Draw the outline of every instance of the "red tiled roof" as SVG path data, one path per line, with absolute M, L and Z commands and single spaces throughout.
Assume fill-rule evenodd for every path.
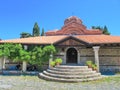
M 79 35 L 98 35 L 102 34 L 102 31 L 98 30 L 87 30 L 82 33 L 80 32 L 82 31 L 74 30 L 70 31 L 69 29 L 69 32 L 65 33 L 63 32 L 65 31 L 60 30 L 58 31 L 54 31 L 46 32 L 47 37 L 48 36 L 61 35 L 70 35 L 72 31 L 73 32 L 76 31 L 76 34 Z
M 23 38 L 19 39 L 5 40 L 1 40 L 0 43 L 14 43 L 29 44 L 53 44 L 60 41 L 65 39 L 71 37 L 71 36 L 66 36 L 68 35 L 64 36 L 66 35 L 62 36 L 61 35 L 59 36 L 41 36 L 37 37 Z M 79 39 L 77 40 L 81 40 L 87 43 L 92 44 L 101 44 L 104 43 L 102 44 L 113 43 L 120 43 L 120 36 L 116 36 L 104 35 L 77 35 L 75 36 L 76 35 L 72 36 L 73 37 Z
M 68 36 L 37 36 L 39 37 L 35 37 L 23 38 L 18 39 L 4 40 L 0 41 L 0 43 L 15 43 L 28 44 L 52 44 L 58 41 L 67 37 Z
M 85 34 L 88 35 L 98 35 L 102 34 L 102 31 L 98 29 L 93 29 L 89 30 L 85 30 Z
M 106 35 L 80 35 L 78 36 L 74 36 L 77 38 L 86 42 L 93 44 L 95 43 L 95 44 L 108 43 L 120 43 L 120 36 L 116 36 Z

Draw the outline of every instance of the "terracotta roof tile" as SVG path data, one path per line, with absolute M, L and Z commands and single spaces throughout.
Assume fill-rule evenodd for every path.
M 19 39 L 5 40 L 1 40 L 0 43 L 14 43 L 29 44 L 53 44 L 62 40 L 71 37 L 66 35 L 62 36 L 64 35 L 60 35 L 58 36 L 41 36 L 37 37 L 23 38 Z M 77 36 L 72 36 L 74 37 L 85 42 L 92 44 L 97 44 L 106 43 L 104 44 L 109 43 L 120 43 L 120 36 L 116 36 L 104 35 L 75 35 Z
M 4 40 L 0 41 L 0 43 L 15 43 L 28 44 L 52 44 L 60 40 L 65 38 L 66 37 L 68 36 L 40 36 L 38 37 L 22 38 L 18 39 Z
M 120 43 L 120 36 L 116 36 L 106 35 L 80 35 L 78 36 L 74 36 L 77 38 L 86 42 L 90 43 L 94 43 L 98 44 L 103 43 Z

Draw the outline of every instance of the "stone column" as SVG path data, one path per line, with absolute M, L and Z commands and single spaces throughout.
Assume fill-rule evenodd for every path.
M 67 60 L 66 55 L 66 51 L 64 51 L 64 57 L 63 64 L 66 64 L 66 58 Z
M 100 46 L 93 46 L 94 55 L 95 59 L 95 65 L 96 63 L 98 70 L 97 68 L 97 72 L 99 72 L 99 54 L 98 53 Z
M 24 45 L 24 49 L 27 50 L 28 48 L 28 46 L 26 45 Z
M 0 71 L 2 71 L 3 65 L 3 58 L 0 58 Z
M 27 68 L 27 62 L 25 61 L 23 61 L 22 66 L 22 71 L 25 72 L 26 72 Z M 28 46 L 27 48 L 27 45 L 24 45 L 24 49 L 27 50 Z
M 27 68 L 27 62 L 25 61 L 23 61 L 22 67 L 22 71 L 25 72 L 26 72 Z
M 80 61 L 80 53 L 78 49 L 77 53 L 78 55 L 77 54 L 78 64 L 82 63 Z
M 2 69 L 6 69 L 5 68 L 6 57 L 3 57 L 2 64 Z
M 53 54 L 51 53 L 49 60 L 49 68 L 51 67 L 50 64 L 52 60 L 53 62 Z

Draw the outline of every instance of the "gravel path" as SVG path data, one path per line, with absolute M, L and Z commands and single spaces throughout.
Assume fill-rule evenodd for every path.
M 73 83 L 65 83 L 55 82 L 47 81 L 40 79 L 36 76 L 0 76 L 0 90 L 120 90 L 120 76 L 113 77 L 109 77 L 98 81 L 87 82 Z

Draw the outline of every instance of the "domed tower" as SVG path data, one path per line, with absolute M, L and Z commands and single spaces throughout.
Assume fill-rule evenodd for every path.
M 81 21 L 78 17 L 74 16 L 72 16 L 68 18 L 64 21 L 64 25 L 66 25 L 70 23 L 75 23 L 82 24 L 82 19 Z
M 46 32 L 47 37 L 48 36 L 53 35 L 94 35 L 98 34 L 96 35 L 101 34 L 103 33 L 99 30 L 88 30 L 87 31 L 86 26 L 83 25 L 82 20 L 75 16 L 72 16 L 68 17 L 66 20 L 65 18 L 64 25 L 61 29 L 62 30 L 57 30 Z

